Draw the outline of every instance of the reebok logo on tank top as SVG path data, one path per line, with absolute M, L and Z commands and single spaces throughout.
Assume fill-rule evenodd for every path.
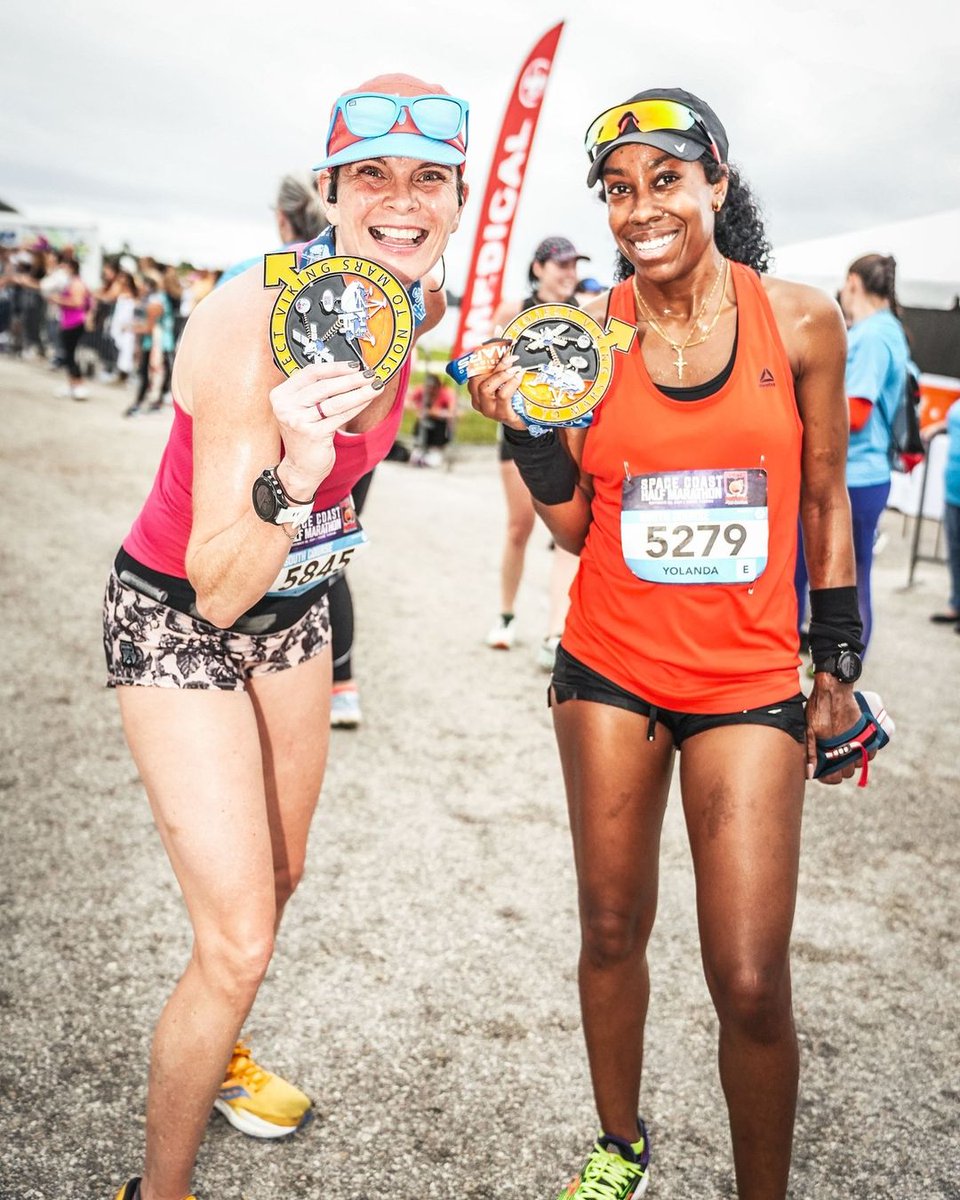
M 770 368 L 764 367 L 761 372 L 759 378 L 759 387 L 768 387 L 775 386 L 775 378 Z

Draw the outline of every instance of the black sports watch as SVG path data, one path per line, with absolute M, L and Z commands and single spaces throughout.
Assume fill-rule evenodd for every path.
M 298 527 L 307 520 L 313 508 L 314 498 L 304 501 L 295 500 L 286 493 L 280 481 L 275 468 L 267 468 L 255 479 L 252 490 L 252 503 L 257 516 L 263 521 L 277 525 L 289 524 Z
M 829 673 L 835 676 L 842 683 L 851 684 L 859 680 L 863 667 L 862 659 L 859 653 L 842 644 L 835 653 L 815 664 L 815 671 Z

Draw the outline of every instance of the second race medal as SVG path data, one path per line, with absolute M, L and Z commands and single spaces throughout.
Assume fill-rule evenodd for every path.
M 587 426 L 592 419 L 592 413 L 603 397 L 612 379 L 614 350 L 628 352 L 636 333 L 635 327 L 615 318 L 610 320 L 606 332 L 593 318 L 574 306 L 563 304 L 542 304 L 522 312 L 504 330 L 502 338 L 511 348 L 524 372 L 513 399 L 513 408 L 535 433 L 538 427 Z
M 401 367 L 412 344 L 414 321 L 410 298 L 401 283 L 386 269 L 372 261 L 352 256 L 330 255 L 298 270 L 296 252 L 269 253 L 264 260 L 264 287 L 284 285 L 273 307 L 270 325 L 271 343 L 276 364 L 288 375 L 306 365 L 325 362 L 358 361 L 384 384 Z

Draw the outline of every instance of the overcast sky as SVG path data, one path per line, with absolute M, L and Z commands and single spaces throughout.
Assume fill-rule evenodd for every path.
M 30 216 L 97 221 L 108 249 L 127 238 L 136 252 L 218 266 L 274 247 L 275 233 L 270 204 L 282 173 L 310 166 L 321 154 L 332 98 L 379 71 L 400 68 L 439 83 L 472 103 L 467 177 L 476 191 L 448 256 L 448 285 L 461 289 L 485 178 L 509 91 L 527 51 L 550 26 L 566 18 L 532 154 L 511 245 L 506 290 L 519 295 L 532 249 L 546 234 L 565 234 L 592 257 L 591 272 L 608 282 L 613 258 L 602 205 L 585 189 L 584 128 L 597 113 L 648 86 L 682 86 L 706 98 L 728 128 L 732 156 L 760 198 L 775 245 L 960 206 L 960 19 L 957 0 L 793 0 L 780 10 L 769 0 L 670 0 L 652 5 L 611 0 L 550 0 L 490 0 L 462 5 L 453 0 L 303 0 L 300 4 L 175 0 L 154 3 L 60 0 L 14 0 L 4 6 L 0 56 L 0 198 Z

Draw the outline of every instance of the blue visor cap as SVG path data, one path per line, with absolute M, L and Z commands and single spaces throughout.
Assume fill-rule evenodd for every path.
M 313 167 L 316 171 L 372 158 L 385 157 L 402 157 L 451 166 L 462 165 L 465 161 L 465 153 L 448 142 L 430 138 L 422 134 L 416 133 L 389 132 L 377 137 L 357 140 L 332 154 Z

